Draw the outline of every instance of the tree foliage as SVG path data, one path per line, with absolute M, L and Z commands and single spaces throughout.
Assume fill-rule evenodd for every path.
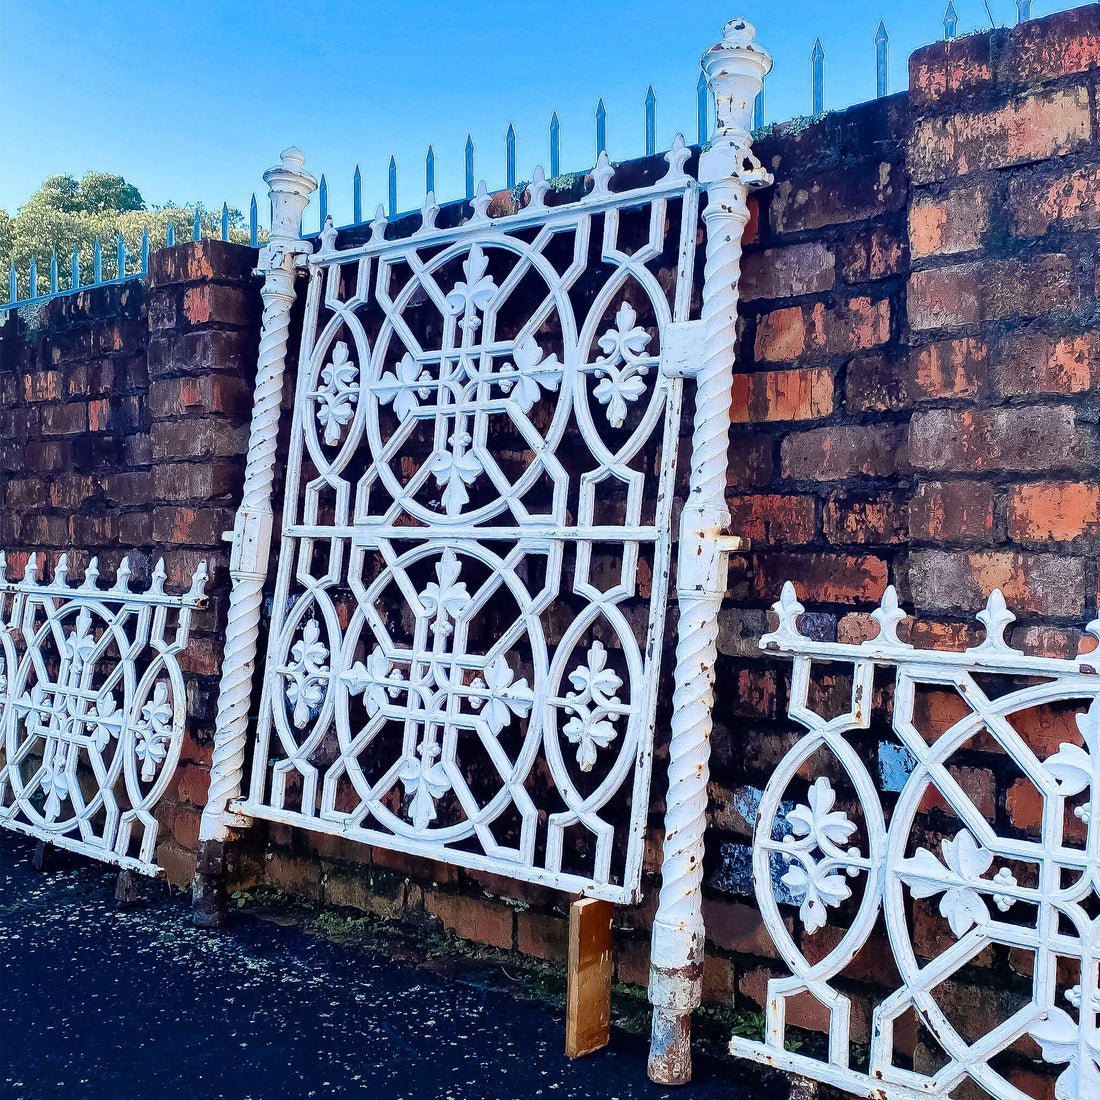
M 137 187 L 114 173 L 89 172 L 79 180 L 68 174 L 50 176 L 13 216 L 0 208 L 0 259 L 6 272 L 14 263 L 20 299 L 28 296 L 30 289 L 29 271 L 32 258 L 37 264 L 39 294 L 48 292 L 51 256 L 57 255 L 59 290 L 70 287 L 73 248 L 78 250 L 82 285 L 92 282 L 94 271 L 94 241 L 100 240 L 103 279 L 117 279 L 117 241 L 121 233 L 126 248 L 126 275 L 140 272 L 143 232 L 148 231 L 150 252 L 166 246 L 169 224 L 173 224 L 176 243 L 192 240 L 196 212 L 199 216 L 201 237 L 221 237 L 221 210 L 210 211 L 199 202 L 148 207 Z M 229 240 L 248 244 L 249 235 L 245 218 L 240 210 L 229 208 Z M 0 290 L 0 301 L 8 297 Z

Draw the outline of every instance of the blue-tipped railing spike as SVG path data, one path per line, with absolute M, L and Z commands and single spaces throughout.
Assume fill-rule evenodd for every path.
M 193 223 L 193 241 L 197 242 L 201 240 L 202 233 L 201 216 L 201 208 L 196 205 Z
M 395 158 L 392 154 L 391 156 L 388 169 L 388 199 L 389 217 L 392 218 L 396 216 L 397 210 L 397 168 Z
M 362 222 L 362 179 L 360 168 L 357 164 L 353 176 L 353 224 L 359 224 Z
M 514 127 L 510 122 L 507 130 L 505 142 L 506 146 L 506 186 L 510 189 L 514 189 L 516 185 L 516 137 Z
M 710 118 L 709 88 L 704 74 L 700 73 L 697 85 L 698 140 L 699 145 L 704 145 L 709 138 Z
M 601 97 L 597 104 L 595 112 L 596 144 L 596 159 L 598 160 L 601 154 L 606 152 L 606 108 Z
M 816 116 L 823 112 L 824 52 L 820 38 L 816 38 L 811 55 L 812 79 L 812 114 Z
M 948 2 L 943 19 L 944 33 L 944 40 L 954 39 L 957 35 L 958 17 L 953 0 L 948 0 Z
M 258 247 L 258 213 L 257 202 L 255 193 L 253 193 L 250 205 L 249 222 L 250 246 L 254 248 Z
M 143 275 L 148 272 L 149 240 L 148 230 L 146 226 L 143 231 L 141 246 L 141 271 Z
M 221 217 L 221 238 L 224 242 L 229 240 L 229 217 L 227 203 L 223 202 L 223 207 Z
M 17 301 L 18 295 L 17 277 L 14 262 L 10 264 L 9 277 L 9 302 L 13 303 Z
M 58 290 L 58 265 L 56 252 L 51 254 L 50 273 L 50 294 L 56 294 Z
M 560 173 L 560 123 L 558 115 L 554 110 L 549 125 L 549 150 L 550 178 L 556 178 Z
M 656 101 L 653 87 L 650 83 L 645 99 L 645 152 L 647 156 L 655 155 L 656 149 L 655 124 L 655 109 Z
M 33 256 L 30 261 L 29 278 L 29 298 L 33 299 L 38 296 L 37 287 L 37 269 L 36 260 Z
M 322 172 L 318 188 L 319 214 L 319 224 L 322 231 L 325 227 L 325 222 L 328 215 L 328 189 L 326 176 Z
M 101 248 L 99 239 L 97 236 L 94 241 L 93 258 L 93 279 L 95 286 L 102 282 L 102 269 Z
M 765 112 L 765 96 L 763 85 L 754 102 L 753 123 L 753 130 L 759 130 L 764 126 Z
M 126 247 L 122 233 L 119 232 L 116 247 L 116 277 L 120 279 L 124 278 L 125 273 L 126 255 Z
M 887 96 L 888 66 L 888 47 L 889 37 L 883 21 L 880 20 L 875 37 L 876 75 L 876 93 L 879 98 Z
M 1023 22 L 1031 19 L 1031 0 L 1016 0 L 1016 4 L 1018 17 L 1018 22 Z
M 80 270 L 78 249 L 75 245 L 72 252 L 71 265 L 71 289 L 76 290 L 80 285 Z
M 170 220 L 168 223 L 166 233 L 166 247 L 173 247 L 175 243 L 175 236 L 174 223 Z
M 425 194 L 434 193 L 436 188 L 435 175 L 435 156 L 433 147 L 430 144 L 426 152 L 425 163 Z
M 472 140 L 472 136 L 468 134 L 465 145 L 464 155 L 465 161 L 465 189 L 467 201 L 473 200 L 474 194 L 474 146 Z

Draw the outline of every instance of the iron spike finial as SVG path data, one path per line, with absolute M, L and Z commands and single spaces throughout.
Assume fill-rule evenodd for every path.
M 318 187 L 319 217 L 319 224 L 322 231 L 325 227 L 328 216 L 328 188 L 326 174 L 322 173 Z
M 146 274 L 148 270 L 149 247 L 149 237 L 148 228 L 146 225 L 143 229 L 141 248 L 141 274 Z
M 253 193 L 251 199 L 249 217 L 250 248 L 258 248 L 258 211 L 256 195 Z
M 353 178 L 353 223 L 359 225 L 362 221 L 362 179 L 359 165 L 357 164 L 354 171 Z
M 596 134 L 596 156 L 598 161 L 600 154 L 606 153 L 606 108 L 602 96 L 598 101 L 595 112 Z
M 201 240 L 202 231 L 201 214 L 201 206 L 196 202 L 194 213 L 193 226 L 193 241 L 197 242 Z
M 467 201 L 472 201 L 475 193 L 474 174 L 474 145 L 472 139 L 472 135 L 468 134 L 464 149 L 465 175 L 465 194 Z
M 513 124 L 509 123 L 505 138 L 506 148 L 506 185 L 510 190 L 514 190 L 516 186 L 516 136 Z
M 71 268 L 71 278 L 72 284 L 71 289 L 76 290 L 80 285 L 80 270 L 78 249 L 75 245 L 72 251 Z
M 560 122 L 556 109 L 552 114 L 549 126 L 549 150 L 550 178 L 556 178 L 560 173 Z
M 100 242 L 98 236 L 94 239 L 93 258 L 93 266 L 94 284 L 97 285 L 102 281 L 102 259 Z
M 655 113 L 656 99 L 653 85 L 649 84 L 645 100 L 645 151 L 647 156 L 655 155 L 656 150 L 655 127 Z
M 811 55 L 812 81 L 812 113 L 815 117 L 823 112 L 824 51 L 819 36 L 815 41 Z
M 58 290 L 58 265 L 56 251 L 51 254 L 50 273 L 50 293 L 55 294 Z
M 33 299 L 37 297 L 37 267 L 36 258 L 32 257 L 30 262 L 29 273 L 29 299 Z
M 949 40 L 953 39 L 957 36 L 958 16 L 953 0 L 949 0 L 943 17 L 944 35 L 944 39 Z
M 227 203 L 223 201 L 223 206 L 221 214 L 221 237 L 222 241 L 229 241 L 229 216 Z
M 1016 0 L 1018 22 L 1023 22 L 1028 21 L 1031 17 L 1031 0 Z
M 397 212 L 397 169 L 395 156 L 391 155 L 388 168 L 388 200 L 389 214 L 390 218 L 395 217 Z
M 429 144 L 425 158 L 425 191 L 426 195 L 430 195 L 434 198 L 434 193 L 436 189 L 435 155 L 433 146 Z
M 888 49 L 889 37 L 884 22 L 880 19 L 874 40 L 876 60 L 876 92 L 878 99 L 887 95 L 888 75 Z

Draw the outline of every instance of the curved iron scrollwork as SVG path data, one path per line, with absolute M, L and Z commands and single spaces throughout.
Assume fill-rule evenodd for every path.
M 147 592 L 131 592 L 129 559 L 122 560 L 113 587 L 100 588 L 97 562 L 93 558 L 80 585 L 69 585 L 67 555 L 60 556 L 51 582 L 38 581 L 38 558 L 30 556 L 22 581 L 7 581 L 5 556 L 0 554 L 0 718 L 5 756 L 0 771 L 0 825 L 141 873 L 156 874 L 157 803 L 171 781 L 182 747 L 186 715 L 185 686 L 178 659 L 187 642 L 192 612 L 203 605 L 207 571 L 202 564 L 185 594 L 166 594 L 164 562 L 157 563 Z
M 762 918 L 788 973 L 769 980 L 764 1040 L 733 1038 L 730 1050 L 860 1094 L 891 1097 L 953 1096 L 975 1084 L 997 1100 L 1027 1100 L 1013 1075 L 1038 1060 L 1053 1065 L 1058 1100 L 1085 1100 L 1100 1094 L 1100 937 L 1100 680 L 1091 654 L 1069 659 L 1026 655 L 1007 644 L 1004 631 L 1015 619 L 997 590 L 978 617 L 987 632 L 983 642 L 964 651 L 920 650 L 898 638 L 903 612 L 891 587 L 874 615 L 880 633 L 862 644 L 825 643 L 799 633 L 800 605 L 789 582 L 775 606 L 779 627 L 761 639 L 762 649 L 794 660 L 789 715 L 807 730 L 774 772 L 760 802 L 754 841 L 754 881 Z M 866 758 L 877 666 L 893 673 L 893 731 L 906 775 L 889 785 L 873 779 Z M 871 945 L 889 945 L 894 985 L 857 1029 L 854 1017 L 866 1007 L 845 974 L 851 962 Z M 808 997 L 827 1014 L 828 1044 L 820 1057 L 789 1048 L 792 1003 Z M 1002 803 L 976 782 L 976 754 L 1001 758 L 1010 791 Z M 979 1012 L 958 991 L 975 980 L 968 967 L 998 965 L 1016 977 L 996 990 L 985 973 Z M 847 675 L 851 682 L 850 702 L 830 715 L 820 701 Z M 937 725 L 928 721 L 927 690 L 954 707 Z M 1034 818 L 1023 819 L 1023 805 L 1033 805 Z M 1086 629 L 1100 638 L 1100 619 Z

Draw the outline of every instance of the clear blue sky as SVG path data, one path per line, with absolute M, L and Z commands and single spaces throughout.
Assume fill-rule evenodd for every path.
M 613 160 L 637 156 L 644 150 L 643 101 L 649 82 L 657 95 L 657 143 L 665 149 L 678 129 L 693 141 L 699 53 L 718 38 L 725 19 L 745 14 L 776 61 L 767 88 L 768 122 L 810 112 L 809 53 L 818 34 L 826 52 L 825 107 L 840 108 L 875 95 L 873 38 L 880 16 L 890 32 L 890 92 L 907 87 L 906 60 L 914 48 L 942 36 L 943 0 L 917 0 L 901 5 L 815 0 L 631 0 L 539 1 L 481 6 L 467 2 L 346 0 L 282 2 L 255 0 L 0 0 L 0 205 L 13 212 L 49 173 L 115 170 L 139 187 L 149 203 L 200 199 L 212 207 L 226 200 L 244 209 L 253 190 L 262 194 L 261 174 L 286 144 L 300 145 L 314 174 L 327 173 L 331 208 L 338 221 L 350 220 L 352 171 L 361 163 L 366 211 L 385 199 L 388 156 L 398 157 L 400 209 L 418 207 L 422 201 L 425 147 L 435 145 L 439 202 L 463 194 L 462 149 L 468 130 L 476 141 L 476 173 L 492 186 L 504 186 L 504 135 L 510 121 L 517 127 L 519 179 L 547 160 L 547 122 L 554 108 L 562 119 L 562 171 L 585 168 L 593 163 L 593 110 L 600 95 L 608 108 L 608 149 Z M 982 0 L 956 0 L 961 33 L 990 25 Z M 1015 0 L 988 0 L 998 26 L 1016 23 Z M 1034 0 L 1033 17 L 1077 5 Z

